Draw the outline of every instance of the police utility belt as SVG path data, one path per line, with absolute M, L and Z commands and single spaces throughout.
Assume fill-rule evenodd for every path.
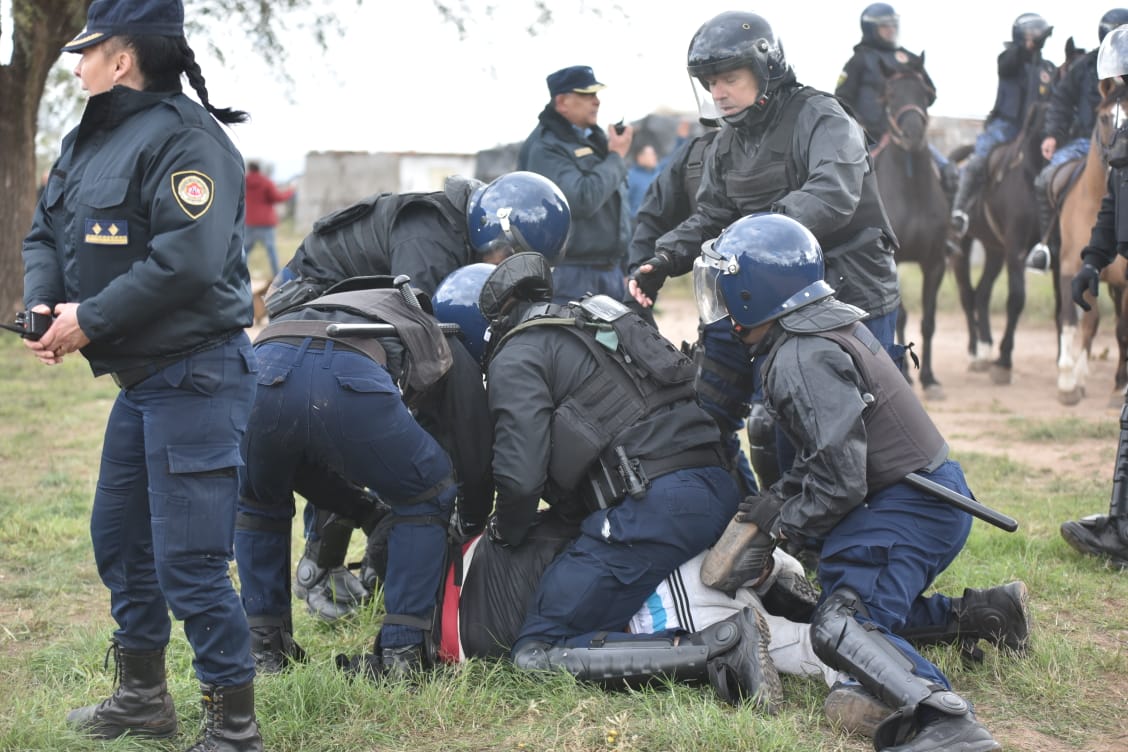
M 211 340 L 193 350 L 159 358 L 145 364 L 130 368 L 120 369 L 109 374 L 113 381 L 120 389 L 127 390 L 174 364 L 183 360 L 196 353 L 213 348 L 225 343 L 243 330 L 239 329 L 227 332 L 215 340 Z
M 581 483 L 576 492 L 582 501 L 592 510 L 617 506 L 629 496 L 637 500 L 641 499 L 650 487 L 651 481 L 666 474 L 685 469 L 703 467 L 726 466 L 726 461 L 719 445 L 708 445 L 679 452 L 671 456 L 658 459 L 630 458 L 621 446 L 603 454 L 590 468 L 586 483 Z

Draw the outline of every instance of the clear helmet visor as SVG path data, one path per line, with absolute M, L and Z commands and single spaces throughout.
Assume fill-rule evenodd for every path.
M 713 252 L 712 248 L 714 241 L 710 240 L 702 246 L 702 254 L 695 259 L 693 267 L 693 287 L 701 323 L 705 325 L 712 324 L 729 316 L 729 311 L 720 288 L 719 281 L 727 263 Z
M 697 104 L 699 112 L 699 117 L 704 121 L 711 121 L 719 123 L 723 116 L 720 110 L 716 105 L 707 87 L 696 76 L 690 75 L 691 84 Z
M 1097 71 L 1099 79 L 1105 79 L 1128 74 L 1128 25 L 1123 25 L 1114 29 L 1107 34 L 1099 49 L 1097 60 Z

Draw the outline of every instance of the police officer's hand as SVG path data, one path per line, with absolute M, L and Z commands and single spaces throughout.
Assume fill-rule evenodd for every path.
M 1057 141 L 1055 137 L 1049 136 L 1044 139 L 1041 144 L 1041 152 L 1044 159 L 1049 160 L 1051 159 L 1056 150 L 1057 145 Z
M 632 126 L 624 124 L 622 133 L 619 133 L 615 125 L 608 126 L 607 130 L 608 144 L 608 150 L 616 153 L 624 159 L 626 159 L 631 147 L 634 132 Z
M 1091 307 L 1084 297 L 1085 292 L 1089 293 L 1095 301 L 1099 291 L 1100 270 L 1092 264 L 1085 262 L 1081 269 L 1073 278 L 1071 282 L 1072 300 L 1085 311 L 1090 311 Z
M 655 256 L 642 263 L 628 278 L 628 290 L 634 299 L 644 308 L 652 306 L 655 298 L 665 281 L 673 271 L 673 264 L 670 255 L 664 251 L 658 251 Z
M 456 502 L 454 509 L 451 514 L 448 531 L 451 537 L 456 543 L 461 544 L 469 541 L 484 531 L 485 527 L 485 523 L 468 519 L 460 512 L 459 508 L 460 504 Z
M 745 579 L 753 586 L 760 584 L 770 575 L 773 565 L 773 554 L 778 541 L 771 533 L 778 521 L 778 499 L 770 495 L 750 495 L 739 506 L 733 521 L 744 523 L 751 523 L 757 526 L 757 533 L 747 545 L 738 558 L 734 571 L 743 573 Z
M 498 519 L 496 515 L 491 515 L 486 526 L 486 534 L 491 543 L 503 548 L 512 548 L 511 544 L 506 541 L 499 528 L 498 523 Z

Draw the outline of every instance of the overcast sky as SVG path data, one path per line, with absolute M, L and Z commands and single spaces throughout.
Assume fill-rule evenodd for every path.
M 523 30 L 533 18 L 528 0 L 502 0 L 494 18 L 472 17 L 467 39 L 461 42 L 454 26 L 442 23 L 430 0 L 392 3 L 369 0 L 359 9 L 352 0 L 319 0 L 316 5 L 336 12 L 347 32 L 323 53 L 298 33 L 285 37 L 293 86 L 289 87 L 263 62 L 239 51 L 240 31 L 227 29 L 220 41 L 228 57 L 225 65 L 207 56 L 203 42 L 194 41 L 213 103 L 249 110 L 253 122 L 232 129 L 242 153 L 275 164 L 275 178 L 284 179 L 300 171 L 305 152 L 323 150 L 470 152 L 525 138 L 548 98 L 544 75 L 567 65 L 588 64 L 608 88 L 601 93 L 601 122 L 639 118 L 655 110 L 696 111 L 684 66 L 687 46 L 697 27 L 719 12 L 743 8 L 739 3 L 698 0 L 675 4 L 642 0 L 617 0 L 625 15 L 602 4 L 576 0 L 553 1 L 554 23 L 533 38 Z M 1039 5 L 1008 0 L 902 0 L 893 4 L 901 17 L 901 44 L 913 51 L 925 50 L 927 67 L 939 90 L 933 114 L 982 118 L 992 107 L 996 82 L 995 59 L 1010 36 L 1013 20 L 1023 12 L 1040 12 L 1055 29 L 1046 46 L 1046 58 L 1060 64 L 1068 36 L 1085 49 L 1096 46 L 1099 19 L 1113 4 L 1088 0 Z M 831 91 L 860 34 L 858 16 L 867 3 L 785 0 L 745 8 L 762 14 L 772 25 L 801 82 Z M 602 19 L 582 9 L 604 8 Z M 10 0 L 0 0 L 0 8 L 9 13 Z M 62 64 L 73 66 L 74 56 L 66 55 Z M 0 60 L 9 56 L 0 41 Z

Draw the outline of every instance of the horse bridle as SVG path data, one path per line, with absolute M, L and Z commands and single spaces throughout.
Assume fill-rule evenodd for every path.
M 889 127 L 888 133 L 891 141 L 902 149 L 908 151 L 904 139 L 904 134 L 899 122 L 903 115 L 910 112 L 915 112 L 920 114 L 926 129 L 930 119 L 926 108 L 914 103 L 908 103 L 894 112 L 886 111 L 886 117 Z M 934 90 L 924 80 L 923 76 L 918 72 L 900 72 L 888 77 L 886 81 L 886 86 L 897 80 L 910 77 L 918 80 L 925 86 L 926 90 L 934 95 Z

